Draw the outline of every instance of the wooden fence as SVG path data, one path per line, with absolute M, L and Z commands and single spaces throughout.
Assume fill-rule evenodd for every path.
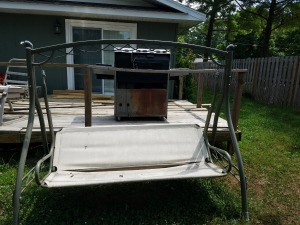
M 300 109 L 300 56 L 288 56 L 284 57 L 255 58 L 251 59 L 238 59 L 233 61 L 233 68 L 238 69 L 247 69 L 248 71 L 246 75 L 243 92 L 251 95 L 255 100 L 280 106 L 287 106 L 296 109 Z M 212 89 L 215 82 L 217 86 L 220 89 L 222 78 L 217 76 L 217 80 L 214 75 L 207 75 L 204 79 L 204 85 Z M 237 77 L 232 75 L 232 90 L 234 90 L 237 82 Z M 213 64 L 208 63 L 205 67 L 207 68 L 211 68 Z M 202 63 L 197 63 L 197 67 L 203 67 Z

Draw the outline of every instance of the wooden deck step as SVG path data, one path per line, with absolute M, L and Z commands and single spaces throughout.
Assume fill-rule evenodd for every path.
M 82 90 L 53 90 L 53 94 L 50 96 L 54 99 L 84 99 L 84 91 Z M 112 100 L 114 99 L 113 96 L 106 95 L 100 94 L 95 94 L 97 93 L 93 94 L 92 95 L 92 99 L 95 100 Z
M 186 101 L 169 101 L 168 108 L 168 119 L 163 121 L 145 120 L 139 122 L 130 120 L 126 121 L 117 122 L 113 115 L 114 106 L 103 102 L 107 100 L 99 100 L 103 103 L 93 103 L 92 107 L 93 113 L 92 124 L 93 122 L 93 127 L 99 127 L 104 125 L 145 124 L 151 124 L 155 123 L 164 124 L 177 123 L 200 124 L 203 128 L 208 110 L 204 108 L 196 108 L 196 106 Z M 54 99 L 50 98 L 50 107 L 52 114 L 55 131 L 59 131 L 63 128 L 67 128 L 84 127 L 84 105 L 83 101 L 72 99 Z M 7 109 L 3 120 L 3 124 L 0 130 L 0 143 L 22 143 L 24 138 L 28 117 L 28 99 L 13 102 L 14 112 L 8 112 Z M 217 137 L 217 141 L 229 141 L 231 140 L 229 135 L 226 120 L 219 118 Z M 39 143 L 42 142 L 42 138 L 39 126 L 39 121 L 36 114 L 34 124 L 34 128 L 31 142 Z M 241 131 L 236 131 L 237 139 L 241 140 Z M 45 103 L 41 102 L 43 109 Z M 210 138 L 210 129 L 208 134 Z M 7 104 L 5 108 L 9 108 Z M 45 117 L 45 122 L 46 120 L 46 114 Z

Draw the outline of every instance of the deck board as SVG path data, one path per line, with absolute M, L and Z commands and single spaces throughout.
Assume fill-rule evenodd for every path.
M 114 105 L 109 102 L 98 100 L 93 100 L 92 107 L 92 126 L 111 125 L 140 124 L 153 124 L 157 123 L 164 124 L 174 124 L 179 123 L 198 124 L 202 127 L 204 127 L 207 112 L 207 108 L 196 108 L 196 105 L 184 100 L 173 101 L 169 101 L 168 108 L 168 118 L 164 120 L 160 119 L 125 119 L 121 121 L 116 121 L 113 115 L 114 113 Z M 52 115 L 55 132 L 65 127 L 85 127 L 84 108 L 84 101 L 79 99 L 58 99 L 50 98 L 49 103 Z M 8 112 L 8 104 L 6 107 L 3 124 L 0 128 L 0 143 L 22 143 L 26 130 L 28 115 L 28 100 L 21 100 L 13 102 L 14 112 Z M 218 128 L 218 140 L 229 140 L 229 138 L 226 120 L 219 118 Z M 32 142 L 41 142 L 41 137 L 40 133 L 38 117 L 35 115 L 34 128 L 32 136 Z M 45 103 L 41 102 L 43 109 Z M 45 109 L 42 110 L 45 114 Z M 212 125 L 213 118 L 212 120 L 210 125 Z

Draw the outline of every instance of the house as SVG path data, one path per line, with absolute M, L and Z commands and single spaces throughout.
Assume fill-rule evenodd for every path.
M 112 0 L 108 1 L 104 0 L 0 0 L 0 7 L 1 19 L 0 28 L 1 32 L 0 39 L 1 44 L 0 49 L 0 62 L 6 62 L 11 58 L 25 58 L 25 53 L 24 49 L 20 44 L 21 41 L 28 40 L 34 44 L 34 47 L 40 47 L 55 44 L 82 40 L 97 39 L 142 39 L 176 41 L 177 36 L 182 30 L 187 29 L 205 20 L 205 15 L 172 0 Z M 51 92 L 56 89 L 82 89 L 82 82 L 77 81 L 82 75 L 78 71 L 71 69 L 56 69 L 48 79 L 48 91 Z M 62 59 L 62 62 L 74 63 L 86 63 L 90 64 L 99 63 L 113 64 L 113 58 L 104 53 L 98 58 L 87 58 L 82 57 L 66 58 Z M 108 93 L 111 88 L 112 82 L 104 80 L 99 80 L 94 82 L 95 87 L 101 93 Z

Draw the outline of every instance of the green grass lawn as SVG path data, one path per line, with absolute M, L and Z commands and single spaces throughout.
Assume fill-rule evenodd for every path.
M 34 184 L 24 193 L 22 201 L 22 224 L 38 225 L 45 224 L 161 224 L 248 224 L 241 220 L 239 184 L 230 176 L 224 178 L 212 179 L 200 179 L 108 185 L 93 187 L 57 189 L 43 189 Z M 250 218 L 249 224 L 300 224 L 300 174 L 300 113 L 289 109 L 283 109 L 254 102 L 250 99 L 243 98 L 239 127 L 242 132 L 242 139 L 240 146 L 244 161 L 248 182 L 248 194 Z M 8 146 L 0 146 L 0 198 L 0 225 L 11 224 L 12 212 L 11 201 L 15 178 L 17 163 L 19 157 L 18 148 L 12 149 Z M 35 160 L 40 153 L 37 147 L 30 151 L 29 160 Z
M 245 161 L 246 171 L 248 176 L 249 192 L 249 201 L 251 213 L 254 221 L 258 223 L 271 224 L 300 224 L 300 173 L 300 112 L 293 111 L 289 109 L 282 109 L 278 107 L 273 107 L 262 104 L 256 103 L 248 99 L 244 99 L 241 110 L 241 114 L 239 126 L 243 134 L 240 146 Z

